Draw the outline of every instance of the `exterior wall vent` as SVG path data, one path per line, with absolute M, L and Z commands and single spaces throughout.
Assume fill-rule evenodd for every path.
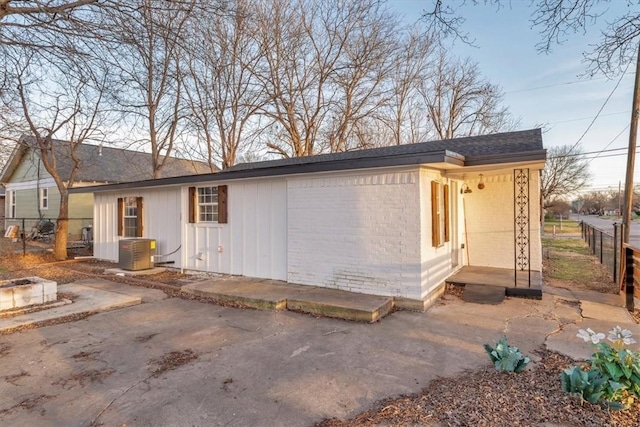
M 137 271 L 140 270 L 150 269 L 154 267 L 153 257 L 156 253 L 156 239 L 123 239 L 119 241 L 119 260 L 118 267 L 125 270 Z

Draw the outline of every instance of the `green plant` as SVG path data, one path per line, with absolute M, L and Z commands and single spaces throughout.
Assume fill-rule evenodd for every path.
M 572 366 L 562 372 L 562 389 L 566 392 L 580 395 L 581 400 L 585 400 L 593 404 L 597 403 L 601 398 L 604 393 L 604 386 L 607 381 L 605 377 L 598 370 L 584 371 L 579 366 Z
M 640 397 L 640 352 L 630 350 L 627 346 L 635 343 L 630 331 L 617 326 L 609 332 L 607 338 L 612 344 L 602 341 L 606 335 L 602 333 L 596 333 L 589 328 L 585 330 L 579 330 L 577 336 L 594 345 L 595 350 L 590 359 L 590 369 L 586 372 L 579 367 L 573 366 L 563 372 L 562 377 L 563 389 L 568 392 L 580 394 L 583 399 L 593 403 L 593 398 L 597 395 L 596 401 L 602 400 L 608 406 L 614 408 L 624 408 L 631 404 Z
M 502 337 L 496 344 L 494 348 L 487 344 L 484 344 L 484 348 L 488 354 L 496 370 L 512 372 L 520 372 L 525 369 L 525 368 L 530 361 L 530 359 L 522 354 L 517 347 L 508 345 L 507 342 L 506 337 Z

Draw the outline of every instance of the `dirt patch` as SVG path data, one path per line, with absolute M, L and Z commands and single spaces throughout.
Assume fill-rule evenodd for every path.
M 150 361 L 150 365 L 156 366 L 151 370 L 152 376 L 157 377 L 168 371 L 175 369 L 192 361 L 197 359 L 199 357 L 191 350 L 185 350 L 181 351 L 175 351 L 168 353 L 157 359 Z
M 18 386 L 19 385 L 15 383 L 20 379 L 31 375 L 29 373 L 25 371 L 21 371 L 20 373 L 6 376 L 4 377 L 6 382 L 8 382 L 14 385 L 14 386 Z
M 97 351 L 89 352 L 84 352 L 84 351 L 75 354 L 71 356 L 71 358 L 77 361 L 84 361 L 97 360 L 96 356 L 101 353 Z
M 105 370 L 90 369 L 90 370 L 81 371 L 73 374 L 66 378 L 62 378 L 52 383 L 54 385 L 59 385 L 65 389 L 71 389 L 76 383 L 82 387 L 95 382 L 103 383 L 103 380 L 107 378 L 116 371 L 111 369 Z
M 44 395 L 35 396 L 26 398 L 19 403 L 11 407 L 6 409 L 0 410 L 0 415 L 3 415 L 17 409 L 22 409 L 31 410 L 38 406 L 45 401 L 55 397 L 56 396 Z
M 485 370 L 464 373 L 454 378 L 440 378 L 433 381 L 420 393 L 378 402 L 373 409 L 348 420 L 327 419 L 319 423 L 315 427 L 403 425 L 440 426 L 530 426 L 548 424 L 558 425 L 593 426 L 614 425 L 620 427 L 638 426 L 640 415 L 640 403 L 636 403 L 627 411 L 608 411 L 600 406 L 580 402 L 579 398 L 562 391 L 559 373 L 573 363 L 569 358 L 545 351 L 539 353 L 541 361 L 519 374 L 499 372 L 488 366 Z
M 150 340 L 157 335 L 157 333 L 153 333 L 151 334 L 146 335 L 142 336 L 139 336 L 135 338 L 136 342 L 140 343 L 144 343 Z
M 11 346 L 5 343 L 0 343 L 0 357 L 4 357 L 8 355 L 11 348 Z

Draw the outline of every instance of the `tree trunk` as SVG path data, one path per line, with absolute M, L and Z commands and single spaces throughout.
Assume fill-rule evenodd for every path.
M 56 260 L 67 260 L 67 240 L 69 224 L 68 213 L 69 204 L 68 201 L 69 197 L 68 193 L 65 191 L 60 193 L 60 205 L 55 235 L 54 256 Z

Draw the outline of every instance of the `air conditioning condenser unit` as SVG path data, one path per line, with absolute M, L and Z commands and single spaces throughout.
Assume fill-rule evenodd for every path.
M 154 268 L 154 263 L 153 258 L 156 253 L 156 239 L 123 239 L 119 241 L 119 260 L 118 267 L 122 269 L 134 271 L 149 269 Z

